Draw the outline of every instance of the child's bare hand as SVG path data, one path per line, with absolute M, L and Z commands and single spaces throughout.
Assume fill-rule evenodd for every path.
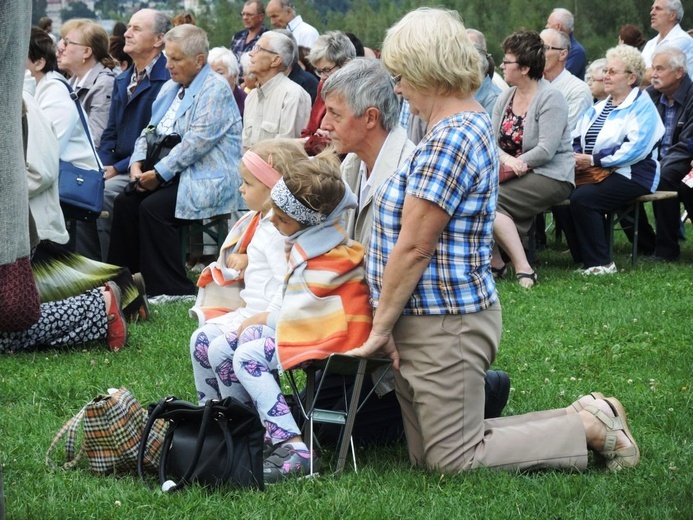
M 248 259 L 247 254 L 232 254 L 227 257 L 226 262 L 226 267 L 242 272 L 247 268 L 248 263 Z
M 253 325 L 266 325 L 269 312 L 261 312 L 250 317 L 244 320 L 239 327 L 237 333 L 238 338 L 245 329 Z

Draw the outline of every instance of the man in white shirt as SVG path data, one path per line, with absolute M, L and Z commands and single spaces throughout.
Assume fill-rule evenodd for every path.
M 283 72 L 291 65 L 295 51 L 294 42 L 287 36 L 274 31 L 266 31 L 250 53 L 251 61 L 249 70 L 257 79 L 257 87 L 250 92 L 246 98 L 244 111 L 242 144 L 244 151 L 259 141 L 277 137 L 300 138 L 301 130 L 307 126 L 311 108 L 311 99 L 309 94 L 300 86 L 288 78 Z
M 295 9 L 288 0 L 270 0 L 266 9 L 266 13 L 274 27 L 278 29 L 289 29 L 293 34 L 299 47 L 311 48 L 319 36 L 318 31 L 312 26 L 303 20 L 301 16 L 296 14 Z
M 646 77 L 641 84 L 649 84 L 651 75 L 652 58 L 656 48 L 664 44 L 678 48 L 686 54 L 688 73 L 693 78 L 693 38 L 684 31 L 680 25 L 684 13 L 681 0 L 655 0 L 650 11 L 651 27 L 658 32 L 657 36 L 648 41 L 643 49 L 642 53 L 647 69 Z
M 546 29 L 541 32 L 541 37 L 544 42 L 546 59 L 544 70 L 544 78 L 565 96 L 569 109 L 568 119 L 571 130 L 575 127 L 576 122 L 588 107 L 592 106 L 592 97 L 591 92 L 587 84 L 570 73 L 566 68 L 566 62 L 570 46 L 569 37 L 564 33 L 554 29 Z
M 565 32 L 549 28 L 542 31 L 540 35 L 544 42 L 545 56 L 544 78 L 551 83 L 551 85 L 562 93 L 566 99 L 568 106 L 568 123 L 572 132 L 582 114 L 593 104 L 591 90 L 587 84 L 570 73 L 566 68 L 566 63 L 570 48 L 570 38 Z M 546 238 L 543 212 L 536 217 L 536 229 L 535 240 L 538 248 L 546 246 Z M 557 223 L 561 219 L 556 211 L 564 211 L 560 208 L 554 208 L 554 219 Z

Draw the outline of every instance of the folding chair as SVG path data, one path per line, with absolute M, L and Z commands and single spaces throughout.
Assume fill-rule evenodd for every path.
M 351 446 L 354 470 L 357 471 L 355 451 L 352 435 L 353 426 L 357 415 L 363 405 L 371 395 L 392 364 L 391 360 L 374 358 L 368 359 L 338 354 L 331 354 L 327 359 L 311 362 L 306 366 L 302 367 L 306 374 L 305 399 L 301 399 L 300 392 L 292 370 L 286 371 L 288 380 L 294 394 L 295 400 L 305 421 L 304 428 L 304 436 L 308 437 L 309 449 L 311 454 L 317 440 L 314 433 L 314 423 L 320 423 L 342 425 L 342 432 L 340 436 L 337 464 L 335 475 L 339 475 L 343 472 L 349 447 Z M 345 410 L 341 411 L 321 409 L 315 407 L 318 400 L 324 379 L 322 378 L 316 389 L 315 384 L 316 372 L 323 369 L 323 374 L 332 373 L 345 376 L 356 375 L 355 379 L 351 399 L 346 399 L 346 384 L 344 388 L 344 401 L 347 405 Z M 382 366 L 381 374 L 377 382 L 359 405 L 363 383 L 366 376 Z M 311 458 L 310 475 L 314 474 L 313 459 Z

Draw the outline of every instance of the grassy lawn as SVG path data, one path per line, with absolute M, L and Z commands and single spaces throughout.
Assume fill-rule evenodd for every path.
M 110 387 L 127 386 L 144 405 L 168 394 L 193 401 L 195 395 L 188 351 L 188 339 L 195 326 L 182 303 L 157 308 L 150 322 L 132 326 L 128 347 L 115 356 L 98 344 L 74 351 L 48 351 L 0 357 L 0 455 L 3 465 L 8 519 L 189 519 L 356 518 L 362 519 L 535 518 L 644 519 L 693 518 L 693 374 L 693 229 L 689 226 L 680 264 L 665 265 L 642 262 L 631 269 L 626 244 L 619 232 L 615 260 L 621 272 L 615 276 L 586 278 L 573 272 L 575 268 L 560 244 L 540 253 L 540 285 L 530 291 L 521 290 L 513 280 L 500 282 L 499 290 L 504 311 L 504 332 L 496 367 L 510 372 L 513 389 L 504 415 L 565 406 L 580 395 L 595 390 L 619 397 L 628 411 L 633 432 L 641 448 L 642 461 L 637 469 L 610 476 L 597 468 L 583 473 L 537 472 L 520 475 L 484 470 L 452 477 L 410 469 L 404 446 L 358 451 L 359 473 L 348 470 L 340 479 L 329 476 L 329 464 L 323 464 L 321 478 L 288 482 L 268 488 L 265 492 L 209 491 L 195 487 L 172 495 L 162 494 L 153 480 L 144 485 L 135 478 L 94 477 L 84 470 L 52 471 L 44 463 L 45 452 L 58 428 L 90 399 Z

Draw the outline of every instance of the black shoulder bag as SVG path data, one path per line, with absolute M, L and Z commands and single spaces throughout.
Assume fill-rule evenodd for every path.
M 236 487 L 264 489 L 262 455 L 265 430 L 255 410 L 230 397 L 220 400 L 209 400 L 202 406 L 180 400 L 174 397 L 169 397 L 148 406 L 149 417 L 142 436 L 138 461 L 138 473 L 143 479 L 143 467 L 144 453 L 151 428 L 158 418 L 170 424 L 163 443 L 159 469 L 159 480 L 163 491 L 176 491 L 193 482 L 214 487 L 229 484 Z

